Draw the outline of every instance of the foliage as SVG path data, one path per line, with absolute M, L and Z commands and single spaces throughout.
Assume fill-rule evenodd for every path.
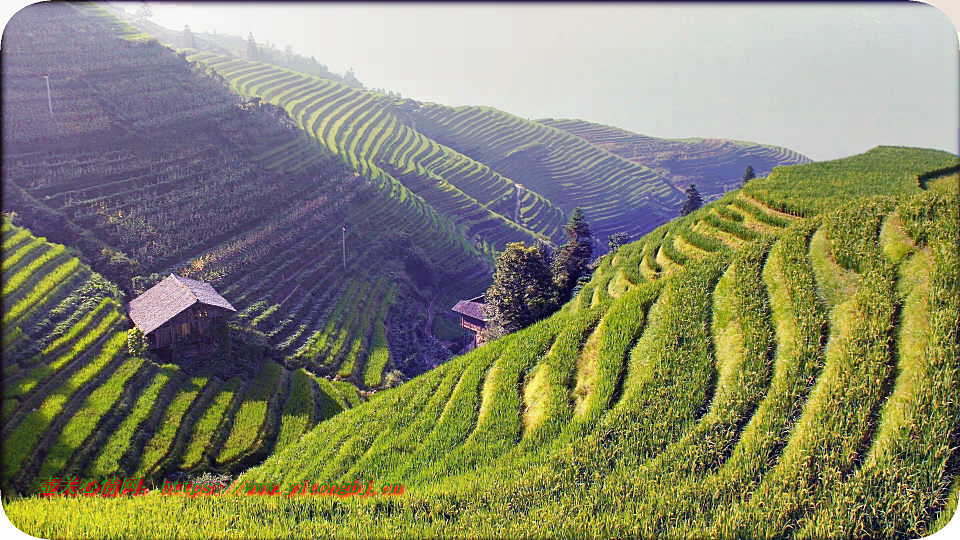
M 495 320 L 507 333 L 514 332 L 544 318 L 554 311 L 558 305 L 558 293 L 554 286 L 554 282 L 545 258 L 545 252 L 537 246 L 527 247 L 522 241 L 508 244 L 506 250 L 497 256 L 497 265 L 492 284 L 485 294 L 486 305 L 490 308 L 489 318 Z
M 629 242 L 630 238 L 629 234 L 625 232 L 619 232 L 609 237 L 608 243 L 610 248 L 611 252 L 616 252 L 620 247 Z
M 153 16 L 152 9 L 146 0 L 141 0 L 141 3 L 137 10 L 137 17 L 141 19 L 141 20 L 145 20 Z
M 682 217 L 688 215 L 701 207 L 703 203 L 703 200 L 696 188 L 695 184 L 691 183 L 685 191 L 686 199 L 678 215 Z
M 756 174 L 752 165 L 748 165 L 745 170 L 741 179 L 741 187 L 745 186 L 750 180 L 756 178 Z
M 589 274 L 588 266 L 592 260 L 593 254 L 593 238 L 590 228 L 580 207 L 574 209 L 567 223 L 563 229 L 568 241 L 557 249 L 552 264 L 553 279 L 561 303 L 568 300 L 581 277 Z
M 127 345 L 128 353 L 132 356 L 142 356 L 146 353 L 148 346 L 146 338 L 143 333 L 139 328 L 135 327 L 127 331 Z

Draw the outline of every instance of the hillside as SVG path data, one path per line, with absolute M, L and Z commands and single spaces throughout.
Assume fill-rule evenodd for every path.
M 202 535 L 201 530 L 226 535 L 256 534 L 470 536 L 539 536 L 543 534 L 566 536 L 723 537 L 919 537 L 944 525 L 957 505 L 960 408 L 956 399 L 960 361 L 956 322 L 960 316 L 960 260 L 955 239 L 958 228 L 957 157 L 938 151 L 880 147 L 857 157 L 781 169 L 604 257 L 589 284 L 556 315 L 518 333 L 493 342 L 318 425 L 300 441 L 244 474 L 241 481 L 290 483 L 352 481 L 405 484 L 405 496 L 395 499 L 247 497 L 194 500 L 148 496 L 117 502 L 93 499 L 19 500 L 5 505 L 12 522 L 33 535 L 68 530 L 74 534 Z M 136 525 L 110 517 L 118 512 L 150 514 Z
M 584 207 L 595 234 L 597 252 L 607 251 L 606 236 L 625 230 L 637 238 L 673 217 L 683 196 L 662 176 L 565 132 L 490 109 L 444 107 L 372 92 L 325 78 L 263 62 L 251 62 L 195 34 L 195 45 L 210 50 L 182 49 L 179 54 L 142 32 L 149 29 L 172 41 L 178 34 L 144 20 L 134 29 L 95 4 L 45 4 L 20 11 L 5 30 L 3 211 L 15 212 L 29 229 L 77 249 L 92 268 L 120 286 L 126 301 L 172 272 L 209 282 L 239 310 L 237 320 L 266 335 L 269 343 L 291 365 L 328 377 L 342 376 L 361 388 L 380 388 L 386 374 L 396 369 L 410 377 L 443 362 L 462 347 L 462 333 L 447 309 L 459 299 L 478 295 L 488 287 L 495 253 L 511 241 L 561 240 L 561 228 L 573 207 Z M 237 37 L 219 36 L 237 48 Z
M 566 131 L 581 138 L 602 149 L 635 163 L 648 167 L 664 177 L 676 187 L 683 190 L 691 183 L 696 184 L 699 191 L 706 201 L 715 200 L 728 191 L 739 188 L 747 165 L 754 167 L 756 176 L 767 176 L 775 166 L 809 163 L 811 159 L 786 148 L 735 140 L 694 138 L 690 139 L 666 139 L 641 135 L 619 128 L 578 120 L 564 120 L 544 119 L 537 122 Z
M 120 305 L 118 289 L 86 266 L 61 245 L 51 244 L 4 219 L 2 227 L 4 284 L 3 291 L 3 346 L 2 431 L 4 442 L 2 485 L 3 494 L 37 491 L 41 478 L 73 476 L 87 477 L 136 476 L 153 481 L 180 472 L 215 471 L 234 474 L 291 443 L 317 423 L 357 403 L 356 389 L 311 376 L 304 370 L 289 370 L 267 358 L 237 330 L 231 330 L 230 344 L 211 358 L 197 360 L 208 368 L 189 372 L 175 364 L 162 364 L 128 354 L 126 329 L 132 326 Z
M 78 249 L 96 270 L 121 286 L 129 299 L 172 271 L 211 282 L 239 311 L 238 319 L 265 333 L 276 350 L 317 373 L 347 377 L 360 386 L 378 386 L 385 372 L 396 367 L 413 374 L 449 356 L 431 337 L 432 302 L 444 309 L 462 295 L 482 292 L 490 269 L 490 252 L 513 239 L 531 239 L 533 235 L 479 207 L 455 222 L 398 182 L 352 169 L 299 129 L 278 109 L 244 102 L 221 80 L 92 5 L 42 4 L 21 11 L 6 27 L 3 46 L 4 112 L 3 210 L 15 212 L 35 232 Z M 51 77 L 50 115 L 43 75 Z
M 578 205 L 589 216 L 597 238 L 602 239 L 623 230 L 636 238 L 675 216 L 678 204 L 682 203 L 682 194 L 651 170 L 634 164 L 594 147 L 578 137 L 491 108 L 469 107 L 452 108 L 434 104 L 425 104 L 416 108 L 411 116 L 419 131 L 439 142 L 488 165 L 504 176 L 512 179 L 519 185 L 518 194 L 539 193 L 558 204 L 567 215 Z M 521 216 L 533 205 L 518 196 L 517 206 Z M 556 232 L 551 238 L 560 240 Z

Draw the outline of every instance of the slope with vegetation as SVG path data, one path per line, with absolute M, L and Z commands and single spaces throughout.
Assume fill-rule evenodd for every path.
M 590 218 L 599 239 L 621 231 L 638 237 L 673 217 L 681 194 L 660 176 L 644 166 L 635 164 L 595 147 L 579 137 L 543 124 L 526 120 L 488 107 L 447 107 L 435 104 L 424 104 L 413 111 L 412 118 L 420 132 L 483 163 L 523 186 L 516 196 L 520 215 L 537 210 L 528 198 L 538 193 L 557 203 L 567 213 L 580 206 Z
M 277 352 L 318 374 L 341 374 L 358 385 L 379 386 L 383 373 L 398 367 L 412 374 L 443 357 L 423 329 L 434 304 L 450 304 L 466 290 L 481 291 L 493 248 L 513 238 L 532 238 L 531 234 L 474 203 L 472 215 L 455 221 L 400 184 L 344 163 L 301 129 L 280 108 L 241 99 L 222 79 L 130 27 L 95 5 L 48 3 L 24 9 L 8 24 L 4 36 L 4 111 L 3 207 L 38 233 L 77 248 L 93 267 L 132 297 L 172 271 L 209 282 L 240 310 L 238 319 L 264 333 Z M 444 200 L 454 205 L 468 200 L 451 196 Z M 49 76 L 51 94 L 48 104 L 45 76 Z
M 767 176 L 775 166 L 809 163 L 810 159 L 787 148 L 750 142 L 711 138 L 667 139 L 637 134 L 623 129 L 580 120 L 554 119 L 542 119 L 539 123 L 566 131 L 624 159 L 646 166 L 661 175 L 681 190 L 693 182 L 708 201 L 717 199 L 726 192 L 740 187 L 742 176 L 747 166 L 752 166 L 758 176 Z
M 291 444 L 317 423 L 351 406 L 346 396 L 330 382 L 301 370 L 291 371 L 239 343 L 204 361 L 212 367 L 189 374 L 177 364 L 162 364 L 129 354 L 127 330 L 132 325 L 120 307 L 118 289 L 59 245 L 49 243 L 4 219 L 2 227 L 4 286 L 2 429 L 4 440 L 2 487 L 5 494 L 37 491 L 42 477 L 80 477 L 137 476 L 153 481 L 173 474 L 205 471 L 236 472 Z
M 490 343 L 318 425 L 299 443 L 243 474 L 241 481 L 289 483 L 352 481 L 405 484 L 402 498 L 244 497 L 197 500 L 149 496 L 114 502 L 97 499 L 17 500 L 5 506 L 12 521 L 31 534 L 193 536 L 304 535 L 535 536 L 548 532 L 560 536 L 723 537 L 918 537 L 935 531 L 955 510 L 958 466 L 960 355 L 956 322 L 960 316 L 960 258 L 956 243 L 958 196 L 956 184 L 927 190 L 918 179 L 931 171 L 946 171 L 941 178 L 955 178 L 958 157 L 937 151 L 881 147 L 859 156 L 825 163 L 782 168 L 602 258 L 589 283 L 554 316 Z M 114 517 L 118 511 L 146 516 L 134 524 Z

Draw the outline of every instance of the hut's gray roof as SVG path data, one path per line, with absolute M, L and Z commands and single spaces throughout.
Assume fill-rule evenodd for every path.
M 175 316 L 196 303 L 219 307 L 235 312 L 236 310 L 230 303 L 216 292 L 210 284 L 184 277 L 171 274 L 169 276 L 130 302 L 129 307 L 129 314 L 132 320 L 143 333 L 147 334 L 156 329 Z
M 455 312 L 483 321 L 489 320 L 485 313 L 486 304 L 483 301 L 483 297 L 481 296 L 468 300 L 461 300 L 451 309 Z

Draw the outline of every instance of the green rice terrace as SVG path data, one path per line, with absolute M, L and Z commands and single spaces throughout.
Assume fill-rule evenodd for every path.
M 489 107 L 450 107 L 391 96 L 268 63 L 238 59 L 227 50 L 171 49 L 93 3 L 46 3 L 26 7 L 7 25 L 3 38 L 2 376 L 2 504 L 9 519 L 25 533 L 50 538 L 450 537 L 915 538 L 940 530 L 955 512 L 960 488 L 960 185 L 958 156 L 937 150 L 882 146 L 849 158 L 817 163 L 784 148 L 737 141 L 657 139 L 578 120 L 529 121 Z M 573 208 L 582 207 L 599 243 L 591 278 L 556 314 L 459 356 L 450 305 L 487 290 L 496 254 L 512 241 L 558 240 Z M 236 310 L 211 351 L 165 356 L 142 350 L 126 305 L 171 273 L 209 283 Z M 133 497 L 40 497 L 43 478 L 145 478 L 152 492 Z M 401 496 L 353 497 L 286 496 L 295 484 L 356 482 L 403 486 Z M 280 486 L 280 495 L 165 496 L 156 488 L 169 479 L 218 482 L 243 495 L 248 486 Z M 679 219 L 683 185 L 694 178 L 710 203 Z M 605 237 L 625 230 L 632 241 L 610 252 Z M 761 175 L 735 190 L 747 163 Z
M 556 315 L 462 356 L 317 425 L 298 442 L 244 473 L 237 482 L 294 484 L 307 480 L 329 482 L 371 478 L 405 485 L 403 498 L 225 496 L 193 499 L 152 495 L 119 500 L 24 498 L 5 505 L 11 520 L 26 532 L 42 536 L 189 536 L 308 535 L 541 536 L 549 523 L 549 536 L 738 537 L 918 537 L 935 531 L 950 519 L 957 505 L 960 351 L 956 322 L 960 316 L 960 257 L 958 253 L 957 157 L 940 151 L 879 147 L 864 154 L 836 161 L 782 168 L 603 257 L 588 285 Z
M 412 376 L 448 359 L 462 335 L 446 309 L 459 299 L 479 295 L 489 283 L 494 253 L 513 240 L 560 239 L 567 214 L 578 205 L 586 211 L 596 234 L 598 251 L 606 251 L 606 235 L 624 231 L 638 237 L 675 216 L 683 194 L 655 172 L 600 149 L 569 133 L 491 109 L 455 109 L 392 97 L 276 66 L 190 49 L 176 53 L 94 4 L 50 4 L 21 11 L 4 33 L 4 211 L 14 211 L 31 230 L 78 249 L 94 269 L 121 287 L 129 300 L 171 272 L 208 282 L 240 311 L 235 319 L 261 332 L 281 356 L 320 375 L 341 377 L 364 389 L 377 389 L 392 369 Z M 43 76 L 51 80 L 50 115 Z
M 118 288 L 84 265 L 63 246 L 50 243 L 4 220 L 2 228 L 4 285 L 2 427 L 4 442 L 2 491 L 35 491 L 37 478 L 76 475 L 98 477 L 123 474 L 156 479 L 176 473 L 214 470 L 237 471 L 292 443 L 319 422 L 359 402 L 354 386 L 339 384 L 265 360 L 247 377 L 222 378 L 210 373 L 188 374 L 176 364 L 160 364 L 128 354 L 126 328 L 132 326 L 120 306 Z M 252 352 L 238 345 L 231 352 L 251 358 Z M 211 361 L 228 364 L 222 353 Z

